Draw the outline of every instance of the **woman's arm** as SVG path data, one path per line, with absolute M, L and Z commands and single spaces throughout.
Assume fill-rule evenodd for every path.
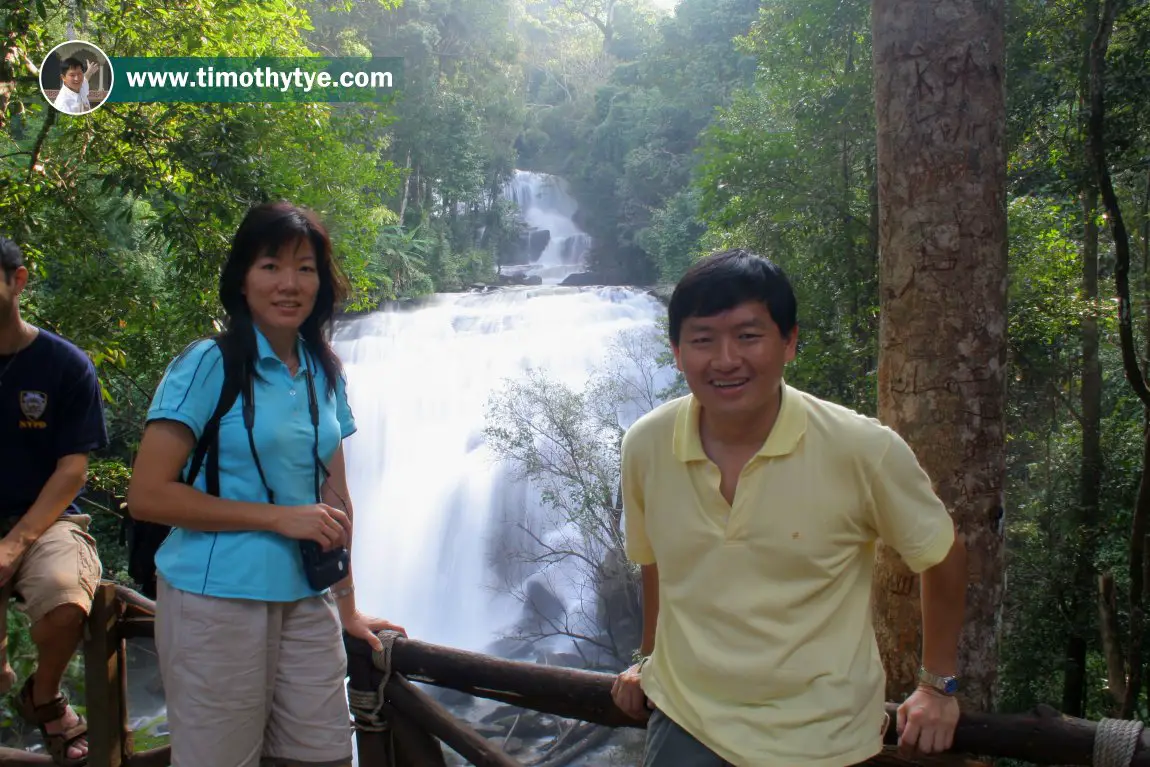
M 132 516 L 140 520 L 200 531 L 272 530 L 278 515 L 268 513 L 267 504 L 235 501 L 212 496 L 182 482 L 180 475 L 195 445 L 195 438 L 191 429 L 181 423 L 169 419 L 150 422 L 145 429 L 133 469 L 127 500 Z
M 341 442 L 328 466 L 329 475 L 322 488 L 321 496 L 324 503 L 345 512 L 348 518 L 347 545 L 350 555 L 354 528 L 353 507 L 346 479 L 346 466 Z M 352 615 L 356 610 L 353 573 L 349 563 L 348 575 L 331 587 L 341 614 Z
M 314 540 L 326 549 L 345 544 L 350 538 L 350 532 L 345 532 L 344 512 L 317 504 L 298 506 L 276 506 L 273 511 L 269 504 L 239 501 L 215 497 L 180 481 L 181 471 L 195 446 L 195 435 L 187 426 L 172 420 L 155 420 L 146 426 L 128 489 L 128 505 L 134 518 L 181 528 L 209 532 L 236 531 L 263 531 L 274 532 L 290 538 Z

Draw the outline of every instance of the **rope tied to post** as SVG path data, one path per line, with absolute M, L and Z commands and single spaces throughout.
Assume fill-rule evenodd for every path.
M 377 633 L 377 638 L 381 641 L 382 649 L 374 651 L 372 655 L 373 663 L 377 669 L 383 672 L 383 678 L 380 689 L 382 690 L 389 680 L 392 672 L 391 665 L 392 652 L 396 638 L 403 636 L 398 632 L 389 630 L 385 630 Z
M 1131 763 L 1137 746 L 1140 740 L 1144 725 L 1141 721 L 1102 718 L 1099 722 L 1094 737 L 1092 762 L 1095 767 L 1128 767 Z
M 358 690 L 348 687 L 349 707 L 354 719 L 356 729 L 368 732 L 384 732 L 390 729 L 390 725 L 380 713 L 385 702 L 385 689 L 391 675 L 391 654 L 395 639 L 400 633 L 392 631 L 381 631 L 377 635 L 382 644 L 382 650 L 372 651 L 373 665 L 383 673 L 383 677 L 377 689 L 369 691 Z

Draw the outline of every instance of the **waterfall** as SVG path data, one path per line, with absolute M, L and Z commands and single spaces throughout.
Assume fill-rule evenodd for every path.
M 497 643 L 523 617 L 524 605 L 501 588 L 498 572 L 505 569 L 503 549 L 519 524 L 547 533 L 550 512 L 540 501 L 538 489 L 516 479 L 484 440 L 488 404 L 508 379 L 522 380 L 528 370 L 540 370 L 578 392 L 597 365 L 603 364 L 613 341 L 629 333 L 654 334 L 664 307 L 644 292 L 621 288 L 528 287 L 485 293 L 438 295 L 420 308 L 388 310 L 340 323 L 333 342 L 345 365 L 358 432 L 345 443 L 349 487 L 356 507 L 353 558 L 360 609 L 403 625 L 413 637 L 462 649 L 502 653 Z M 581 594 L 552 584 L 553 593 L 569 610 Z M 637 405 L 621 415 L 624 427 L 647 408 Z M 570 652 L 570 640 L 549 649 Z M 525 570 L 523 586 L 537 574 Z
M 571 274 L 582 271 L 591 247 L 591 237 L 574 223 L 579 206 L 569 192 L 567 182 L 560 177 L 517 169 L 504 190 L 505 198 L 514 202 L 519 210 L 519 215 L 529 228 L 526 239 L 515 259 L 516 263 L 504 268 L 505 273 L 514 274 L 538 275 L 545 284 L 558 284 Z

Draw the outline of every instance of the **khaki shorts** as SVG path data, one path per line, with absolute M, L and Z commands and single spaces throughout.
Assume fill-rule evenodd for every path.
M 216 598 L 177 590 L 159 577 L 155 636 L 165 694 L 172 751 L 171 767 L 267 767 L 348 767 L 352 761 L 352 730 L 345 685 L 347 662 L 337 612 L 329 597 L 316 597 L 288 603 Z
M 55 608 L 68 604 L 78 605 L 86 615 L 90 612 L 94 592 L 101 580 L 102 570 L 94 539 L 87 532 L 92 517 L 78 514 L 63 517 L 52 525 L 25 553 L 17 566 L 15 577 L 0 589 L 0 669 L 8 666 L 7 607 L 13 593 L 18 597 L 17 608 L 26 614 L 34 625 Z
M 16 607 L 26 613 L 33 625 L 55 608 L 68 604 L 78 605 L 86 615 L 90 610 L 94 593 L 101 579 L 102 569 L 94 538 L 87 532 L 91 519 L 89 515 L 67 515 L 54 523 L 25 553 L 17 566 L 14 578 L 0 590 L 0 652 L 5 653 L 2 661 L 6 662 L 7 606 L 9 596 L 15 594 L 19 600 Z

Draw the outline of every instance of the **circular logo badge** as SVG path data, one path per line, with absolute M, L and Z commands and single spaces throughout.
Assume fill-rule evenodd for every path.
M 112 91 L 114 76 L 109 57 L 97 46 L 87 41 L 73 40 L 58 44 L 46 55 L 40 67 L 39 81 L 42 93 L 49 104 L 62 113 L 72 115 L 86 114 L 95 110 L 105 102 Z

